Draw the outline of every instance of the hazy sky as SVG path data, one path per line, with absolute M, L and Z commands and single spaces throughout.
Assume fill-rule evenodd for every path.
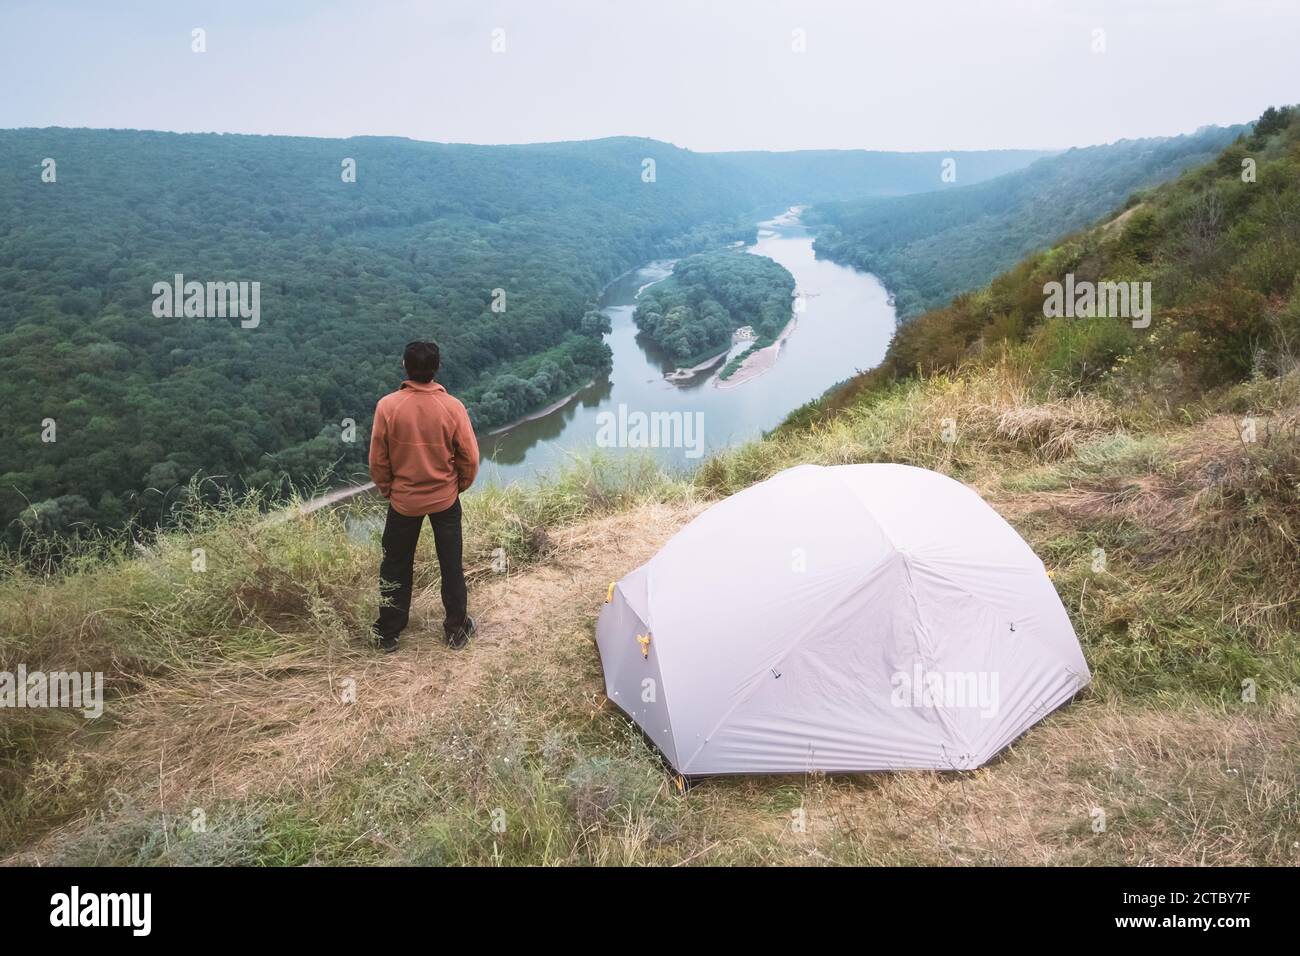
M 381 134 L 440 141 L 494 143 L 643 135 L 698 150 L 823 148 L 944 149 L 1081 145 L 1254 119 L 1266 105 L 1300 101 L 1300 0 L 799 0 L 356 0 L 114 0 L 0 0 L 0 127 L 60 125 L 337 136 Z M 191 52 L 193 29 L 206 30 L 206 53 Z M 1104 53 L 1093 50 L 1103 30 Z

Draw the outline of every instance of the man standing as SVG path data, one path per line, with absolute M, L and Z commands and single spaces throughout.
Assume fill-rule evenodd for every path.
M 381 604 L 374 631 L 380 650 L 391 653 L 398 648 L 398 636 L 408 622 L 412 591 L 413 563 L 422 523 L 427 515 L 433 529 L 442 582 L 441 595 L 445 613 L 444 627 L 447 643 L 456 650 L 465 647 L 477 627 L 467 612 L 467 595 L 462 563 L 462 527 L 459 495 L 471 486 L 478 472 L 479 448 L 464 405 L 433 380 L 440 366 L 439 348 L 433 341 L 415 341 L 407 345 L 402 359 L 406 377 L 399 390 L 381 398 L 375 410 L 369 457 L 370 475 L 389 505 L 382 541 L 383 556 L 380 572 Z

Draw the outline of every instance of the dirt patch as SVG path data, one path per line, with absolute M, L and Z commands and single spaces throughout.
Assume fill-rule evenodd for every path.
M 1107 238 L 1112 238 L 1122 232 L 1129 220 L 1141 209 L 1146 207 L 1146 203 L 1138 203 L 1102 226 L 1102 234 Z

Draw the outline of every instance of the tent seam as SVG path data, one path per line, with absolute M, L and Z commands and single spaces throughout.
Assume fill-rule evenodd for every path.
M 776 662 L 773 666 L 778 666 L 803 645 L 803 641 L 827 618 L 840 609 L 848 600 L 857 595 L 858 591 L 870 580 L 870 573 L 858 581 L 854 589 L 846 593 L 843 599 L 830 607 L 805 630 Z M 753 688 L 743 697 L 735 702 L 719 719 L 690 757 L 688 763 L 696 758 L 714 735 L 737 709 L 749 701 L 757 691 L 761 681 L 756 681 Z M 887 562 L 872 567 L 871 572 L 875 572 Z M 686 769 L 683 765 L 681 772 L 686 774 Z
M 673 767 L 680 767 L 677 742 L 673 727 L 671 707 L 668 702 L 668 698 L 665 675 L 661 657 L 657 668 L 659 675 L 659 689 L 663 696 L 663 700 L 668 722 L 668 735 L 671 742 L 673 752 L 670 757 Z M 644 626 L 649 634 L 653 637 L 654 633 L 654 628 L 651 622 L 643 620 L 631 605 L 623 591 L 622 580 L 616 585 L 619 593 L 632 616 Z M 646 575 L 646 604 L 647 616 L 650 616 L 650 605 L 651 571 L 647 566 Z
M 815 466 L 824 472 L 831 472 L 834 480 L 848 491 L 852 499 L 858 503 L 863 511 L 895 553 L 902 553 L 902 549 L 898 547 L 895 541 L 875 516 L 867 502 L 863 500 L 856 490 L 841 474 L 835 467 Z
M 929 665 L 933 666 L 938 663 L 938 652 L 929 627 L 923 618 L 921 611 L 921 603 L 918 599 L 912 573 L 913 558 L 909 555 L 900 551 L 907 583 L 907 593 L 912 606 L 913 615 L 918 631 L 924 633 L 927 644 L 925 655 Z M 934 710 L 942 723 L 950 739 L 959 740 L 966 750 L 965 757 L 971 757 L 971 743 L 966 734 L 957 725 L 945 706 L 936 706 Z M 953 766 L 953 769 L 967 769 Z M 920 648 L 918 640 L 918 652 Z
M 828 469 L 835 474 L 836 481 L 845 486 L 879 530 L 881 535 L 902 561 L 902 566 L 907 583 L 907 598 L 911 603 L 911 609 L 918 631 L 926 635 L 927 646 L 925 656 L 932 663 L 937 662 L 937 649 L 928 625 L 920 613 L 920 603 L 917 599 L 917 589 L 911 577 L 911 566 L 913 566 L 913 556 L 909 551 L 902 549 L 884 527 L 871 509 L 871 505 L 833 467 Z M 957 726 L 952 717 L 945 708 L 934 708 L 950 739 L 961 740 L 967 752 L 964 756 L 970 757 L 971 740 Z M 917 645 L 918 654 L 920 651 L 920 642 L 918 638 Z M 921 561 L 922 566 L 926 566 L 926 562 Z
M 848 492 L 851 498 L 860 504 L 862 511 L 887 543 L 893 555 L 902 557 L 902 553 L 853 488 L 832 468 L 812 464 L 821 474 L 830 473 L 833 479 Z M 887 563 L 888 558 L 873 567 L 841 601 L 831 607 L 802 633 L 776 663 L 780 664 L 801 647 L 804 640 L 815 630 L 816 626 L 837 610 L 867 582 L 872 574 Z M 712 737 L 733 713 L 756 693 L 760 683 L 756 681 L 750 692 L 733 704 L 719 719 L 706 735 L 700 745 L 694 750 L 686 763 L 679 765 L 680 772 L 685 776 L 688 764 L 696 759 Z M 647 574 L 647 608 L 650 604 L 649 587 L 651 582 Z
M 1001 610 L 985 598 L 956 582 L 949 576 L 944 574 L 938 569 L 923 559 L 915 562 L 928 570 L 946 583 L 952 586 L 978 604 L 991 612 L 998 620 L 1014 625 L 1015 619 L 1004 615 Z M 1085 687 L 1090 681 L 1079 681 L 1076 674 L 1075 679 L 1075 685 L 1068 695 L 1055 705 L 1044 710 L 1042 716 L 1045 716 Z M 1076 641 L 1079 640 L 1070 621 L 1070 630 Z M 964 736 L 967 747 L 972 746 L 972 742 Z M 1073 673 L 1070 669 L 1066 668 L 1067 673 Z M 1086 655 L 1083 660 L 1087 667 Z M 1079 651 L 1082 657 L 1082 644 Z M 1000 752 L 1003 747 L 993 753 Z M 1041 559 L 1039 559 L 1040 567 L 1042 564 Z M 1043 719 L 1039 717 L 1035 721 Z
M 908 584 L 908 594 L 912 604 L 916 622 L 930 639 L 930 629 L 922 620 L 920 606 L 913 584 L 911 570 L 914 559 L 911 553 L 898 547 L 893 539 L 875 517 L 868 502 L 861 498 L 851 484 L 834 469 L 825 469 L 834 472 L 836 480 L 848 488 L 867 514 L 896 552 L 902 556 Z M 961 739 L 968 752 L 973 744 L 965 733 L 956 733 L 945 708 L 936 708 L 952 737 Z M 957 584 L 958 589 L 989 610 L 999 619 L 1004 619 L 1001 611 L 985 599 Z M 948 584 L 955 584 L 948 576 L 941 573 L 922 558 L 914 562 L 932 571 Z M 982 498 L 962 482 L 955 482 L 982 502 Z M 931 639 L 928 657 L 935 660 L 937 652 Z M 1042 561 L 1031 548 L 1031 553 L 1042 567 Z

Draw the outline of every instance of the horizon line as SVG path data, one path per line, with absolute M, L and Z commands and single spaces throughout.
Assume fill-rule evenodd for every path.
M 345 136 L 327 136 L 291 133 L 267 133 L 221 130 L 177 130 L 142 127 L 105 127 L 60 125 L 0 127 L 0 133 L 34 131 L 77 131 L 157 133 L 180 136 L 222 136 L 305 139 L 346 142 L 361 139 L 383 139 L 442 146 L 468 146 L 482 148 L 510 148 L 552 146 L 581 143 L 593 143 L 618 139 L 644 140 L 703 155 L 719 155 L 743 153 L 827 153 L 940 154 L 985 152 L 1033 152 L 1050 154 L 1085 148 L 1150 139 L 1170 139 L 1193 134 L 1208 128 L 1226 129 L 1250 124 L 1254 119 L 1229 124 L 1207 123 L 1180 133 L 1158 134 L 1136 137 L 1122 137 L 1104 142 L 1058 146 L 1001 146 L 942 148 L 899 148 L 803 146 L 792 148 L 745 148 L 710 150 L 700 150 L 648 136 L 629 134 L 618 134 L 582 139 L 564 139 L 506 143 L 482 143 L 459 141 L 423 139 L 405 135 L 368 133 Z

